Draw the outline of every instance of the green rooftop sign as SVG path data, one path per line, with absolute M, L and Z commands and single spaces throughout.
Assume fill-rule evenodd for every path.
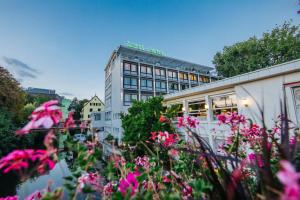
M 140 50 L 156 55 L 164 56 L 167 55 L 163 52 L 157 49 L 149 48 L 151 49 L 147 48 L 143 48 L 145 47 L 143 45 L 134 43 L 127 41 L 126 44 L 127 47 L 135 49 Z

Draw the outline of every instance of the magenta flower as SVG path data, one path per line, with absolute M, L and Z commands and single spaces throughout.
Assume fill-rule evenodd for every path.
M 184 117 L 178 117 L 177 120 L 178 122 L 177 127 L 180 128 L 183 126 L 184 126 Z
M 32 129 L 36 129 L 42 127 L 48 129 L 55 125 L 59 123 L 62 117 L 62 113 L 59 107 L 57 106 L 58 102 L 57 100 L 53 100 L 46 102 L 39 107 L 34 110 L 30 116 L 30 122 L 24 127 L 16 132 L 16 134 L 22 135 L 24 134 L 28 134 Z
M 240 124 L 244 124 L 246 123 L 246 119 L 244 115 L 238 115 L 238 113 L 236 112 L 231 112 L 233 113 L 227 112 L 229 113 L 223 113 L 217 116 L 217 118 L 219 122 L 219 124 L 225 124 L 230 125 L 230 126 L 232 130 L 236 130 Z
M 250 163 L 255 165 L 257 164 L 260 168 L 264 166 L 264 164 L 262 160 L 261 155 L 257 155 L 253 153 L 251 153 L 248 155 L 248 159 Z
M 42 199 L 43 195 L 42 192 L 37 190 L 37 191 L 34 192 L 25 198 L 25 200 L 38 200 Z
M 140 166 L 147 170 L 148 169 L 149 169 L 151 164 L 150 164 L 149 160 L 150 160 L 148 156 L 144 156 L 142 157 L 138 156 L 135 160 L 135 162 L 136 166 Z
M 90 186 L 92 189 L 96 191 L 102 189 L 102 186 L 100 182 L 101 181 L 101 177 L 96 173 L 86 173 L 82 175 L 80 175 L 82 176 L 78 178 L 78 182 L 80 187 L 80 189 L 82 189 L 86 186 Z
M 295 171 L 295 170 L 291 163 L 287 161 L 282 160 L 281 162 L 280 160 L 280 164 L 282 168 L 277 174 L 277 176 L 279 180 L 284 186 L 284 193 L 281 198 L 283 200 L 299 200 L 300 194 L 300 187 L 298 183 L 300 177 L 300 173 Z
M 18 196 L 9 196 L 5 197 L 0 197 L 0 200 L 18 200 L 19 199 Z
M 150 138 L 155 141 L 162 144 L 164 147 L 168 147 L 174 144 L 178 141 L 179 141 L 179 137 L 178 134 L 170 134 L 166 131 L 164 132 L 151 132 L 151 136 Z
M 137 192 L 139 184 L 136 178 L 140 174 L 137 172 L 133 172 L 135 173 L 130 172 L 126 177 L 127 178 L 121 179 L 119 184 L 118 189 L 122 194 L 124 197 L 129 189 L 130 192 L 131 191 L 130 195 L 132 196 Z
M 70 112 L 69 111 L 68 116 L 66 119 L 64 124 L 64 128 L 68 129 L 69 128 L 75 128 L 76 126 L 75 122 L 73 118 L 73 116 L 74 112 Z
M 177 120 L 178 122 L 177 127 L 179 128 L 184 127 L 195 128 L 199 125 L 199 121 L 198 118 L 189 116 L 185 117 L 178 117 Z
M 182 193 L 182 198 L 185 200 L 190 199 L 192 196 L 193 191 L 191 186 L 186 183 L 185 182 L 183 186 L 184 186 Z
M 113 184 L 110 182 L 106 184 L 103 189 L 103 193 L 105 196 L 109 196 L 112 195 L 113 191 Z
M 175 149 L 171 149 L 168 151 L 168 155 L 175 159 L 175 160 L 179 159 L 179 151 Z
M 159 119 L 160 122 L 163 123 L 167 121 L 167 118 L 165 116 L 161 115 Z
M 52 170 L 55 165 L 55 162 L 50 158 L 49 153 L 45 150 L 38 150 L 26 149 L 24 150 L 15 150 L 0 160 L 0 167 L 3 171 L 3 173 L 7 173 L 10 171 L 15 170 L 19 171 L 23 169 L 27 169 L 28 168 L 30 163 L 38 164 L 37 169 L 40 173 L 44 173 L 46 167 L 47 167 Z

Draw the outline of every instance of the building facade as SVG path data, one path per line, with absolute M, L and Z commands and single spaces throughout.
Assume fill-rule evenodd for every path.
M 210 82 L 216 78 L 210 75 L 210 72 L 213 68 L 169 57 L 154 52 L 156 51 L 148 51 L 121 45 L 113 52 L 105 69 L 105 134 L 111 134 L 120 141 L 122 137 L 122 132 L 120 116 L 121 113 L 126 113 L 133 100 L 145 100 L 154 96 L 163 95 L 177 92 L 201 85 Z
M 82 121 L 86 121 L 90 122 L 92 117 L 91 113 L 92 114 L 94 112 L 99 112 L 104 110 L 104 104 L 100 99 L 99 97 L 95 95 L 96 96 L 92 97 L 88 102 L 87 101 L 84 105 L 81 112 L 81 119 Z
M 300 124 L 300 60 L 295 60 L 290 62 L 262 69 L 252 72 L 221 80 L 201 86 L 200 86 L 176 93 L 164 96 L 164 103 L 168 106 L 173 105 L 177 105 L 182 108 L 179 115 L 188 115 L 198 117 L 200 121 L 200 127 L 195 131 L 200 135 L 216 150 L 226 137 L 229 131 L 227 126 L 219 126 L 217 122 L 217 115 L 221 113 L 236 111 L 240 114 L 244 115 L 248 118 L 261 125 L 263 120 L 268 128 L 274 127 L 274 122 L 281 113 L 284 102 L 286 102 L 288 114 L 288 118 L 295 124 L 295 128 L 299 128 Z M 260 110 L 264 111 L 264 118 L 262 118 Z

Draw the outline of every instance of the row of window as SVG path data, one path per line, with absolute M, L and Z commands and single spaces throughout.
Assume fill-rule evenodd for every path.
M 92 108 L 91 107 L 89 111 L 91 112 L 96 111 L 101 112 L 100 111 L 102 110 L 99 108 L 96 110 L 95 108 L 95 110 Z
M 227 95 L 212 97 L 210 99 L 211 105 L 211 109 L 210 111 L 212 115 L 212 120 L 217 120 L 217 116 L 222 113 L 232 112 L 237 111 L 237 104 L 236 95 L 232 94 L 228 95 Z M 201 120 L 207 120 L 208 109 L 206 107 L 206 101 L 203 99 L 199 100 L 193 101 L 188 102 L 188 109 L 185 111 L 191 116 L 197 117 Z M 179 110 L 178 116 L 182 116 L 183 114 L 182 107 L 183 107 L 182 103 L 177 105 L 181 108 L 177 109 Z
M 138 75 L 137 65 L 136 63 L 124 62 L 123 65 L 124 70 L 124 74 L 131 75 Z M 193 82 L 198 82 L 198 75 L 194 74 L 190 74 L 183 72 L 179 72 L 179 78 L 181 82 L 188 82 L 189 80 Z M 150 66 L 145 65 L 141 65 L 140 70 L 140 75 L 144 77 L 152 77 L 153 75 L 153 68 Z M 155 70 L 155 77 L 159 79 L 166 79 L 166 70 L 167 69 L 157 68 Z M 167 72 L 168 78 L 170 80 L 177 81 L 178 79 L 178 72 L 176 71 L 168 70 L 168 74 Z M 200 81 L 203 82 L 209 82 L 209 78 L 205 76 L 201 76 Z
M 90 103 L 90 106 L 101 106 L 101 103 Z

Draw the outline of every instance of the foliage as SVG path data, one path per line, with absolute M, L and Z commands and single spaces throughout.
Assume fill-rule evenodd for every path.
M 300 58 L 300 31 L 299 26 L 293 25 L 289 22 L 285 22 L 282 26 L 275 27 L 272 31 L 263 33 L 262 38 L 252 37 L 245 41 L 237 43 L 231 46 L 225 46 L 222 52 L 218 52 L 214 57 L 213 61 L 220 76 L 229 77 L 244 73 L 250 72 L 259 69 L 289 61 Z
M 127 145 L 132 146 L 136 146 L 135 151 L 136 155 L 145 154 L 145 150 L 144 145 L 141 145 L 140 142 L 144 142 L 148 140 L 149 132 L 156 131 L 170 131 L 172 127 L 168 124 L 159 122 L 159 119 L 162 113 L 166 111 L 166 108 L 162 104 L 163 97 L 154 97 L 144 101 L 134 101 L 132 105 L 128 110 L 127 114 L 121 114 L 122 125 L 124 132 L 123 142 Z
M 73 116 L 74 120 L 80 120 L 81 116 L 81 112 L 84 105 L 84 104 L 88 102 L 88 100 L 87 99 L 79 100 L 75 97 L 72 101 L 68 109 L 70 111 L 74 111 L 74 115 Z
M 0 108 L 5 108 L 12 114 L 12 118 L 15 120 L 19 120 L 18 118 L 25 101 L 25 95 L 20 86 L 19 82 L 4 68 L 0 66 Z

